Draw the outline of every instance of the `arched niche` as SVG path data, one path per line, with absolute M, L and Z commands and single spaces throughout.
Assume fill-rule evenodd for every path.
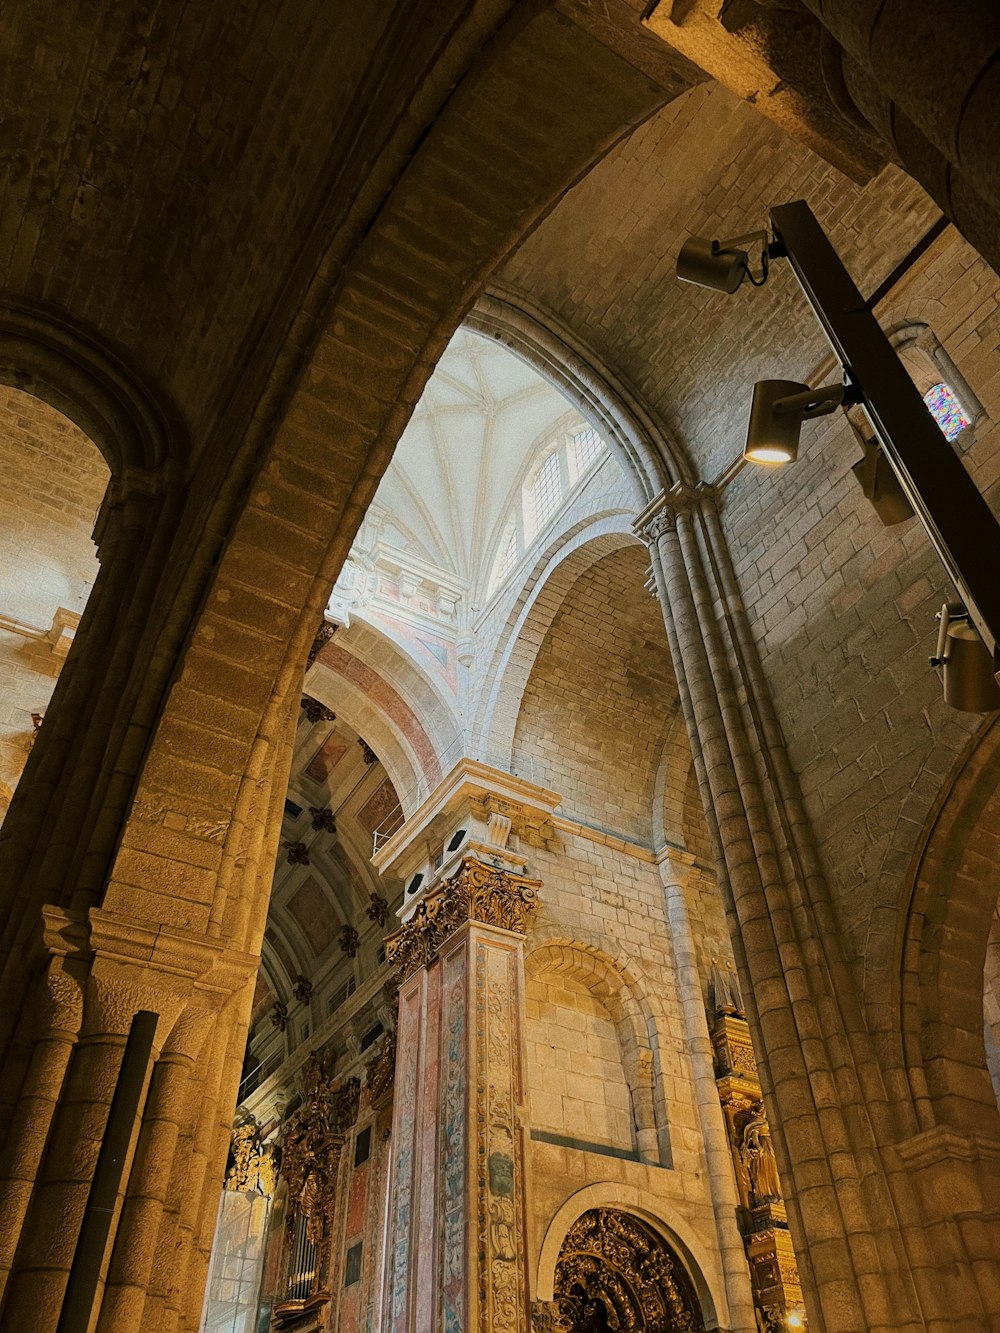
M 556 1212 L 544 1230 L 536 1269 L 534 1289 L 537 1301 L 553 1304 L 559 1298 L 560 1263 L 575 1224 L 594 1211 L 623 1214 L 641 1224 L 645 1244 L 650 1250 L 659 1243 L 665 1247 L 675 1273 L 679 1273 L 695 1303 L 698 1322 L 692 1321 L 691 1330 L 727 1327 L 728 1309 L 720 1279 L 706 1250 L 687 1222 L 676 1215 L 664 1200 L 647 1189 L 608 1181 L 593 1183 L 573 1193 Z M 674 1333 L 669 1324 L 663 1333 Z
M 525 959 L 529 1102 L 533 1128 L 625 1151 L 661 1166 L 670 1164 L 669 1133 L 664 1102 L 654 1094 L 658 1048 L 653 1017 L 638 982 L 602 950 L 578 941 L 550 941 L 533 948 Z M 586 1073 L 580 1076 L 573 1069 L 585 1060 Z
M 541 554 L 524 583 L 524 591 L 514 604 L 483 675 L 492 683 L 481 695 L 474 730 L 480 756 L 497 767 L 505 767 L 509 764 L 518 707 L 541 641 L 567 592 L 578 577 L 600 558 L 636 541 L 631 530 L 631 516 L 621 513 L 599 514 L 565 531 Z
M 697 1333 L 705 1327 L 695 1287 L 679 1255 L 655 1227 L 636 1214 L 607 1207 L 590 1209 L 575 1220 L 564 1239 L 555 1271 L 555 1297 L 561 1313 L 569 1325 L 569 1333 L 602 1333 L 624 1328 L 651 1333 Z

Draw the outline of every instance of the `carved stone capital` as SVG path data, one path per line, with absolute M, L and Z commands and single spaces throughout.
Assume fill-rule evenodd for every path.
M 537 891 L 541 883 L 508 870 L 491 866 L 472 857 L 465 857 L 456 873 L 420 901 L 411 917 L 385 941 L 387 960 L 394 965 L 401 980 L 433 960 L 444 943 L 459 926 L 470 921 L 518 933 L 525 933 L 528 920 L 537 903 Z

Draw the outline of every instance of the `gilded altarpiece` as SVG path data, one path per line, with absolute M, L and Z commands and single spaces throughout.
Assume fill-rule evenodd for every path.
M 400 994 L 393 1140 L 397 1149 L 390 1211 L 391 1261 L 387 1303 L 391 1333 L 521 1333 L 528 1327 L 524 1194 L 524 1141 L 517 1113 L 524 1099 L 523 1008 L 523 933 L 506 927 L 524 925 L 534 902 L 535 882 L 469 859 L 440 890 L 442 897 L 390 939 L 389 953 L 404 974 Z
M 741 1223 L 750 1271 L 756 1315 L 760 1333 L 782 1333 L 789 1328 L 805 1328 L 800 1277 L 795 1259 L 750 1034 L 735 973 L 717 964 L 713 969 L 713 1001 L 715 1012 L 712 1033 L 718 1087 L 726 1123 L 741 1204 Z

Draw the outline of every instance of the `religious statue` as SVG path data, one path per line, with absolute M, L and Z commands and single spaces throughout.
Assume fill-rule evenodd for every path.
M 738 976 L 734 968 L 729 962 L 716 957 L 712 959 L 711 976 L 711 983 L 714 1011 L 715 1015 L 724 1014 L 739 1017 L 745 1017 L 745 1009 Z
M 781 1200 L 781 1188 L 768 1124 L 762 1104 L 759 1103 L 744 1127 L 740 1152 L 748 1173 L 754 1202 L 759 1205 L 767 1202 Z

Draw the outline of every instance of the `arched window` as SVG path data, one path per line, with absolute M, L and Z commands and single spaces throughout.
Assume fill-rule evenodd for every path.
M 513 570 L 517 562 L 519 556 L 516 525 L 512 520 L 506 526 L 499 542 L 489 582 L 489 589 L 491 593 L 504 582 Z
M 607 450 L 597 431 L 592 427 L 588 426 L 570 436 L 567 452 L 568 456 L 571 484 L 575 484 Z
M 898 327 L 889 334 L 890 340 L 932 415 L 947 440 L 953 442 L 963 435 L 959 448 L 967 448 L 972 439 L 972 429 L 983 414 L 984 409 L 958 368 L 927 324 L 910 322 Z
M 560 510 L 585 483 L 608 455 L 608 446 L 596 430 L 582 421 L 544 442 L 534 456 L 537 460 L 527 474 L 512 505 L 496 546 L 488 584 L 488 595 L 492 596 L 507 579 L 530 547 Z
M 946 438 L 951 442 L 971 424 L 971 418 L 966 413 L 950 385 L 941 380 L 923 394 L 923 400 Z
M 559 506 L 564 490 L 558 450 L 553 450 L 548 455 L 525 486 L 524 495 L 525 536 L 529 541 L 535 536 L 554 514 Z

